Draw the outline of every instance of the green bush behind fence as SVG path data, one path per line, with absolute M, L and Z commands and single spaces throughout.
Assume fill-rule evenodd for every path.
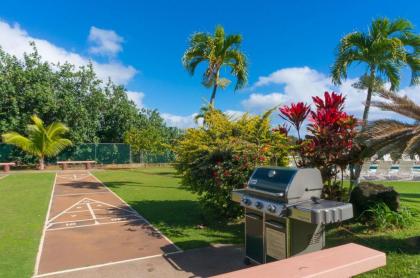
M 100 164 L 117 164 L 140 163 L 170 163 L 174 161 L 175 157 L 172 152 L 168 151 L 161 153 L 154 153 L 144 152 L 132 154 L 130 146 L 131 145 L 119 143 L 86 143 L 84 144 L 78 144 L 68 148 L 55 157 L 47 159 L 47 163 L 55 163 L 62 160 L 77 160 L 81 161 L 88 160 L 93 160 Z M 30 164 L 35 163 L 35 159 L 25 154 L 14 146 L 6 144 L 0 144 L 0 162 L 18 161 L 22 164 Z

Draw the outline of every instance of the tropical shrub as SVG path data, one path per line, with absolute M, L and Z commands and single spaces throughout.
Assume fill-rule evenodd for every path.
M 314 167 L 319 169 L 325 184 L 324 191 L 324 197 L 331 199 L 341 199 L 344 193 L 343 188 L 343 172 L 352 160 L 354 148 L 353 142 L 356 135 L 357 120 L 343 111 L 344 107 L 345 98 L 340 94 L 325 92 L 323 99 L 317 96 L 312 98 L 315 106 L 315 110 L 311 110 L 309 106 L 303 103 L 292 104 L 289 106 L 284 106 L 280 108 L 281 117 L 287 121 L 296 128 L 298 136 L 295 147 L 297 158 L 297 166 L 302 167 Z M 304 140 L 300 137 L 300 128 L 306 118 L 310 119 Z M 338 173 L 341 173 L 340 182 L 337 182 L 338 177 Z
M 359 217 L 360 220 L 371 228 L 379 230 L 398 229 L 402 229 L 408 227 L 414 223 L 415 218 L 412 212 L 407 208 L 401 208 L 400 211 L 394 211 L 389 208 L 385 203 L 381 202 L 374 204 Z
M 28 125 L 27 128 L 28 138 L 16 132 L 10 132 L 2 135 L 3 141 L 6 143 L 14 145 L 20 148 L 24 151 L 39 158 L 39 169 L 43 171 L 45 158 L 55 156 L 68 146 L 72 145 L 72 143 L 69 139 L 63 138 L 63 135 L 70 130 L 63 124 L 58 122 L 55 122 L 48 126 L 45 126 L 43 121 L 37 116 L 34 114 L 31 118 L 33 122 L 33 125 Z
M 179 141 L 175 149 L 177 157 L 175 167 L 182 176 L 182 185 L 199 195 L 199 200 L 208 221 L 215 220 L 232 220 L 241 215 L 241 208 L 233 203 L 230 198 L 232 189 L 243 188 L 256 165 L 266 165 L 271 164 L 283 166 L 287 163 L 288 142 L 285 135 L 271 130 L 269 117 L 273 110 L 271 110 L 261 116 L 252 116 L 246 113 L 238 119 L 233 119 L 220 111 L 210 107 L 204 115 L 204 126 L 193 129 L 188 129 Z

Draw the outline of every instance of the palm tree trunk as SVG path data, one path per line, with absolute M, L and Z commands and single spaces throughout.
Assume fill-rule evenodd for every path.
M 216 92 L 218 85 L 216 84 L 214 84 L 213 89 L 210 100 L 210 103 L 213 107 L 214 103 L 216 94 Z
M 375 79 L 375 68 L 371 66 L 370 69 L 370 79 L 367 94 L 363 116 L 362 120 L 363 120 L 362 126 L 362 130 L 363 132 L 366 128 L 368 121 L 368 116 L 371 104 L 371 100 L 373 92 L 373 87 Z
M 215 96 L 216 98 L 216 92 L 218 87 L 219 71 L 217 71 L 215 77 L 213 89 L 210 100 L 210 105 L 213 106 L 214 106 Z
M 370 66 L 370 79 L 367 94 L 364 111 L 363 114 L 361 131 L 363 132 L 366 129 L 368 121 L 368 116 L 371 104 L 371 100 L 373 92 L 373 87 L 375 80 L 375 68 L 374 66 Z M 350 184 L 350 188 L 353 188 L 358 185 L 360 177 L 362 167 L 362 163 L 356 163 L 352 166 L 354 167 L 353 171 L 351 171 Z
M 44 157 L 40 157 L 39 160 L 39 170 L 44 170 L 45 168 L 45 166 Z

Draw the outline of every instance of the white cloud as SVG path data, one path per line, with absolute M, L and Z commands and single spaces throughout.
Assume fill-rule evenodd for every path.
M 168 113 L 162 113 L 161 115 L 162 117 L 165 121 L 168 126 L 181 128 L 181 129 L 197 127 L 199 125 L 201 125 L 202 121 L 200 120 L 198 124 L 196 123 L 195 118 L 197 116 L 197 112 L 190 115 L 184 116 L 176 115 Z
M 234 120 L 238 119 L 243 116 L 246 112 L 242 111 L 232 110 L 227 110 L 223 113 L 225 114 L 232 118 Z
M 125 84 L 134 77 L 137 71 L 134 67 L 125 65 L 115 61 L 107 63 L 101 63 L 90 59 L 75 52 L 67 50 L 52 43 L 46 40 L 30 36 L 28 33 L 17 24 L 11 25 L 4 21 L 0 21 L 0 46 L 8 53 L 17 56 L 18 58 L 22 58 L 24 53 L 28 53 L 32 52 L 32 47 L 28 44 L 33 41 L 36 45 L 38 51 L 44 60 L 53 63 L 61 63 L 68 62 L 77 66 L 86 66 L 91 61 L 96 72 L 99 78 L 105 80 L 110 77 L 115 83 L 121 84 Z
M 341 93 L 346 96 L 345 110 L 359 118 L 362 117 L 366 96 L 366 92 L 353 88 L 352 85 L 358 79 L 347 79 L 339 86 L 333 86 L 331 79 L 327 75 L 317 71 L 308 67 L 303 67 L 299 68 L 285 68 L 276 71 L 267 76 L 259 77 L 258 81 L 250 89 L 260 88 L 270 85 L 280 85 L 284 86 L 282 93 L 272 93 L 266 94 L 254 93 L 247 99 L 241 102 L 243 106 L 247 111 L 255 109 L 261 111 L 265 108 L 269 108 L 279 103 L 284 104 L 301 101 L 308 103 L 312 103 L 311 96 L 322 96 L 325 91 L 333 91 Z M 402 117 L 394 113 L 390 112 L 382 111 L 372 106 L 369 115 L 369 120 L 374 120 L 382 118 L 397 118 L 402 119 Z M 414 100 L 420 101 L 420 86 L 408 87 L 401 89 L 398 93 L 403 95 L 407 95 Z M 380 97 L 373 97 L 374 100 Z
M 94 45 L 89 48 L 90 53 L 110 56 L 115 56 L 118 52 L 122 51 L 123 38 L 118 35 L 115 31 L 102 29 L 92 26 L 90 30 L 88 41 Z
M 248 99 L 242 101 L 241 103 L 245 110 L 249 112 L 251 112 L 260 113 L 264 111 L 272 108 L 281 104 L 285 102 L 287 96 L 284 94 L 273 92 L 275 93 L 266 94 L 252 93 Z
M 128 98 L 134 102 L 138 108 L 143 108 L 144 106 L 144 100 L 145 94 L 143 92 L 131 91 L 127 91 L 127 94 Z

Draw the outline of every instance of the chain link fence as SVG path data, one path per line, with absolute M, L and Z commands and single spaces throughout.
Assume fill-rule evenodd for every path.
M 89 160 L 93 160 L 100 164 L 119 164 L 142 163 L 172 163 L 175 159 L 174 153 L 170 151 L 159 153 L 144 152 L 132 154 L 130 145 L 121 143 L 85 143 L 83 144 L 78 144 L 71 147 L 67 148 L 55 157 L 46 159 L 47 163 L 55 164 L 57 161 L 70 160 L 84 161 Z M 19 149 L 11 145 L 5 144 L 0 144 L 0 162 L 5 162 L 16 161 L 23 165 L 34 164 L 36 163 L 36 159 L 32 156 L 26 154 Z

